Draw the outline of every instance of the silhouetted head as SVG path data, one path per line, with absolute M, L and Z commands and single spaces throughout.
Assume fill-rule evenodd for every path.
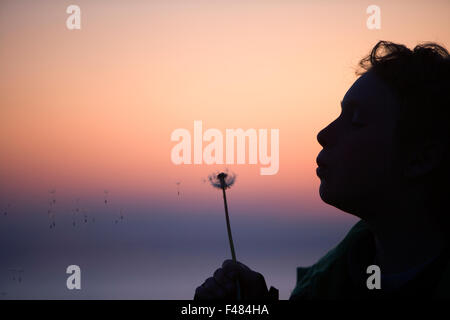
M 320 195 L 324 202 L 363 218 L 367 218 L 377 210 L 398 201 L 400 194 L 422 197 L 424 203 L 440 206 L 448 192 L 449 174 L 448 161 L 450 123 L 450 59 L 447 50 L 436 44 L 430 43 L 419 45 L 412 50 L 402 45 L 384 41 L 380 41 L 375 45 L 370 54 L 360 62 L 361 70 L 356 73 L 360 76 L 346 93 L 341 103 L 342 111 L 339 117 L 318 133 L 317 138 L 323 149 L 316 158 L 319 166 L 318 173 L 321 180 Z

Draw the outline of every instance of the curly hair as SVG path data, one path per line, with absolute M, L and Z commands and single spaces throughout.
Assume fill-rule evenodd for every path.
M 416 46 L 412 50 L 401 44 L 385 41 L 379 41 L 373 48 L 369 55 L 360 61 L 357 75 L 361 75 L 367 72 L 372 71 L 390 87 L 398 99 L 399 107 L 396 132 L 400 149 L 407 148 L 421 140 L 438 140 L 445 146 L 447 151 L 445 152 L 440 166 L 424 177 L 419 179 L 430 187 L 430 201 L 439 202 L 441 208 L 449 194 L 450 174 L 449 166 L 450 132 L 450 54 L 442 45 L 430 42 L 420 44 Z M 445 219 L 450 221 L 449 215 L 445 214 Z

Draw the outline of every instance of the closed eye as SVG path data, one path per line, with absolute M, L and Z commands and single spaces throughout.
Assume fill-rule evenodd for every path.
M 361 127 L 365 126 L 365 123 L 360 121 L 360 118 L 359 111 L 354 109 L 353 112 L 351 119 L 351 125 L 354 127 Z
M 348 102 L 344 104 L 342 100 L 341 102 L 341 113 L 338 118 L 338 119 L 342 118 L 345 122 L 350 123 L 351 127 L 357 128 L 361 128 L 366 126 L 368 124 L 364 122 L 366 121 L 361 122 L 360 120 L 361 114 L 360 116 L 360 111 L 356 103 L 352 101 L 348 101 Z
M 360 122 L 352 121 L 351 124 L 353 127 L 363 127 L 367 125 L 365 124 Z

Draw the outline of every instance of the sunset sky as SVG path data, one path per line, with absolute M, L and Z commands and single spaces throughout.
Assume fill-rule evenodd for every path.
M 101 209 L 107 189 L 110 202 L 133 213 L 137 222 L 157 215 L 164 231 L 164 216 L 201 219 L 215 213 L 226 249 L 225 227 L 220 194 L 203 180 L 213 171 L 227 168 L 237 174 L 236 184 L 229 192 L 232 224 L 237 225 L 239 217 L 277 219 L 287 224 L 291 221 L 347 221 L 345 225 L 336 228 L 336 241 L 355 220 L 322 202 L 318 195 L 319 180 L 315 173 L 315 159 L 321 148 L 316 139 L 317 133 L 340 114 L 340 101 L 355 78 L 357 64 L 379 40 L 389 40 L 411 46 L 423 41 L 434 41 L 450 47 L 450 2 L 446 0 L 424 1 L 268 1 L 206 1 L 140 1 L 96 0 L 50 1 L 0 0 L 0 207 L 3 211 L 9 203 L 17 219 L 0 217 L 1 229 L 5 230 L 21 222 L 44 220 L 43 227 L 47 233 L 49 190 L 56 189 L 60 217 L 72 210 L 74 199 L 79 198 L 101 218 L 105 214 Z M 260 175 L 260 165 L 174 165 L 171 160 L 171 151 L 176 143 L 170 140 L 171 132 L 183 127 L 193 134 L 194 120 L 202 120 L 204 130 L 215 127 L 225 134 L 225 129 L 280 129 L 279 170 L 276 175 Z M 76 3 L 81 9 L 81 30 L 68 30 L 66 7 Z M 376 3 L 381 9 L 381 30 L 368 30 L 366 7 Z M 17 259 L 33 268 L 33 259 L 23 259 L 9 251 L 0 257 L 4 270 Z M 280 262 L 291 274 L 277 285 L 289 287 L 295 279 L 295 259 Z M 3 240 L 32 239 L 33 227 L 25 237 L 15 234 L 2 235 Z M 190 283 L 182 294 L 172 296 L 167 286 L 161 297 L 189 297 Z M 223 262 L 218 258 L 204 269 L 210 273 Z M 310 254 L 315 258 L 327 251 L 325 246 Z M 170 228 L 180 228 L 171 219 Z M 180 181 L 181 199 L 176 192 Z

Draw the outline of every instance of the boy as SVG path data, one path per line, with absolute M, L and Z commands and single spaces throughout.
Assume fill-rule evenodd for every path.
M 450 254 L 448 236 L 450 221 L 446 201 L 449 189 L 450 89 L 450 58 L 446 49 L 434 43 L 419 44 L 412 51 L 403 45 L 381 40 L 360 63 L 360 76 L 346 93 L 341 103 L 342 111 L 339 117 L 318 133 L 317 139 L 323 148 L 317 157 L 317 174 L 321 182 L 319 191 L 321 199 L 326 203 L 361 218 L 342 241 L 310 268 L 297 267 L 297 284 L 289 299 L 395 298 L 422 297 L 450 298 L 447 288 L 450 284 Z M 226 260 L 221 267 L 197 289 L 194 299 L 234 299 L 236 295 L 236 279 L 239 279 L 242 299 L 277 299 L 277 289 L 268 290 L 263 276 L 240 263 Z M 369 288 L 367 268 L 372 265 L 379 266 L 381 273 L 381 286 L 379 290 Z

